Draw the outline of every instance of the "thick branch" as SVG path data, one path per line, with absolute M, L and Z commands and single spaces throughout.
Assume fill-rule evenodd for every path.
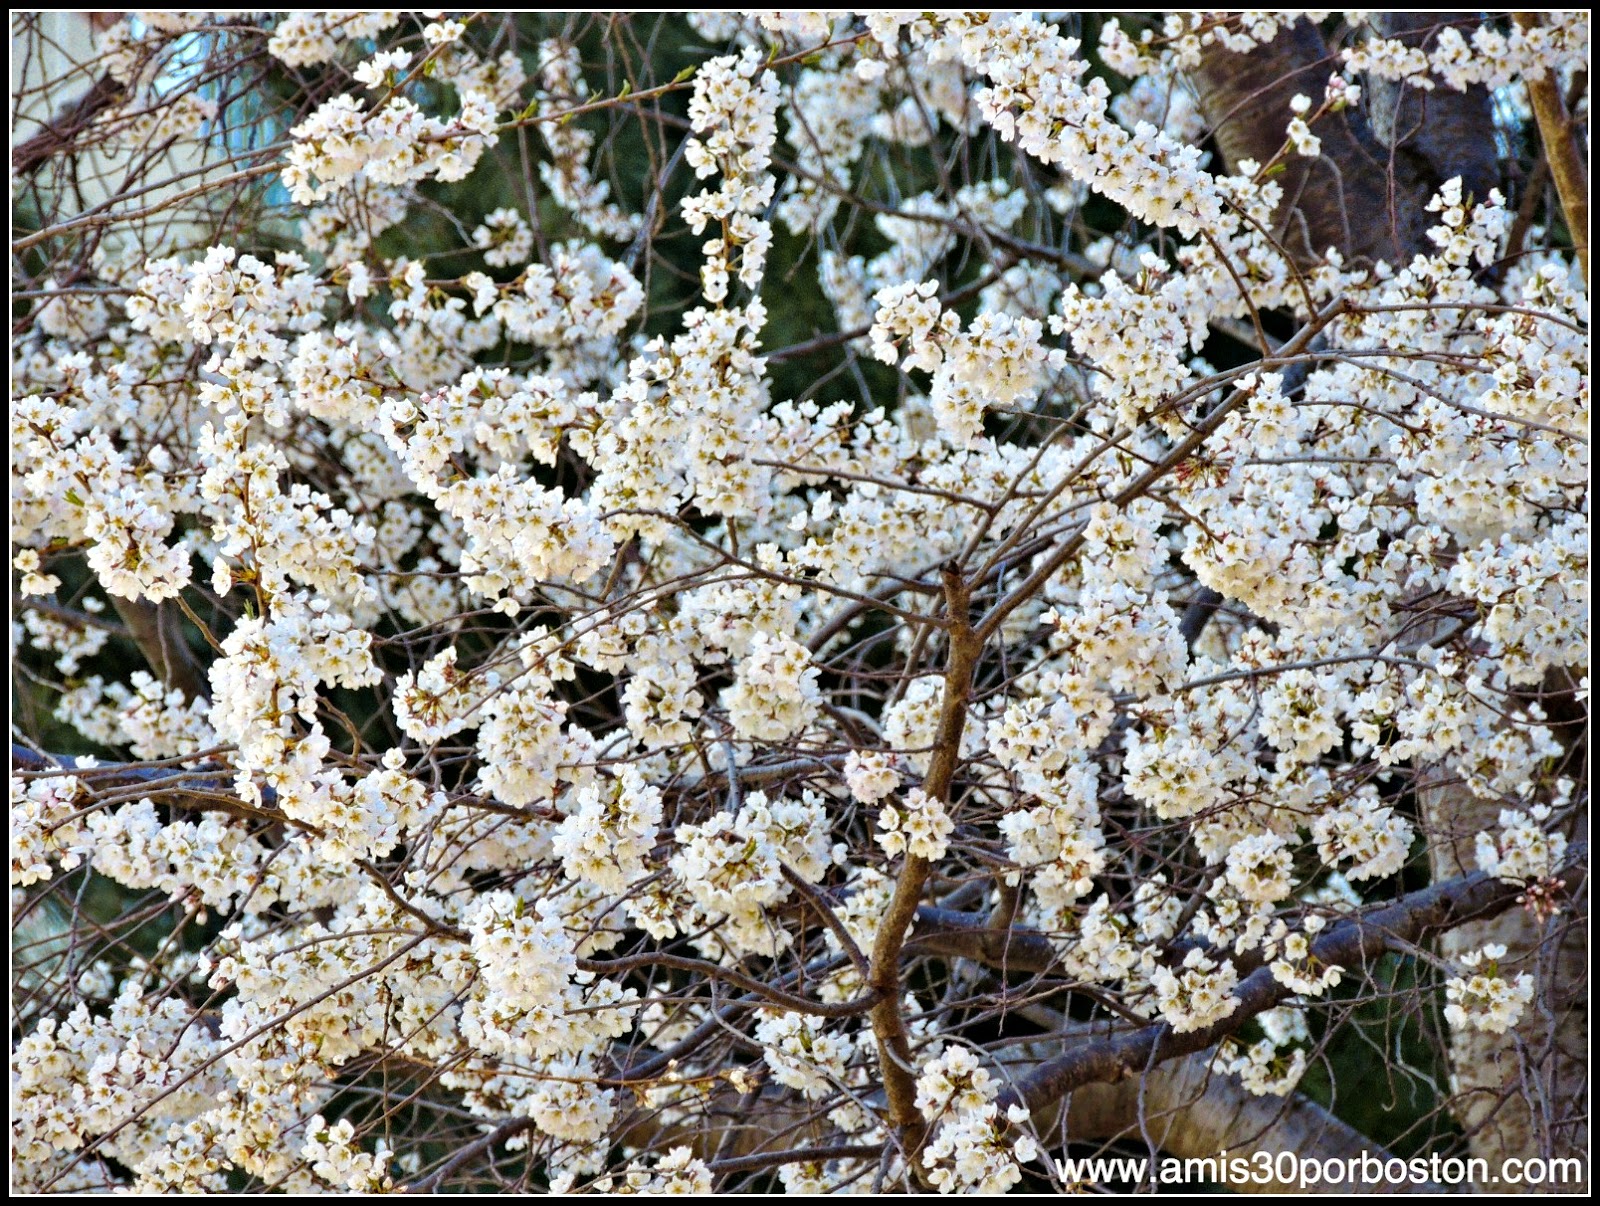
M 1043 1110 L 1067 1093 L 1092 1083 L 1113 1083 L 1138 1074 L 1155 1065 L 1208 1048 L 1238 1030 L 1243 1023 L 1295 994 L 1275 979 L 1268 968 L 1260 968 L 1241 982 L 1235 992 L 1240 1004 L 1228 1018 L 1212 1027 L 1178 1034 L 1163 1022 L 1078 1046 L 1028 1072 L 1001 1096 L 1001 1108 L 1021 1102 L 1034 1111 Z M 1513 906 L 1523 887 L 1479 872 L 1443 882 L 1410 894 L 1388 906 L 1338 924 L 1311 942 L 1311 955 L 1320 965 L 1359 966 L 1379 958 L 1395 940 L 1413 944 L 1429 933 L 1447 929 L 1471 919 L 1497 914 Z M 1586 846 L 1575 846 L 1569 868 L 1580 868 L 1586 860 Z M 1568 891 L 1579 876 L 1568 874 Z
M 985 966 L 1005 971 L 1040 973 L 1048 972 L 1059 964 L 1059 957 L 1047 936 L 1036 930 L 1018 927 L 999 928 L 989 925 L 986 916 L 923 904 L 917 911 L 915 929 L 905 948 L 907 954 L 938 955 L 966 958 Z
M 1064 1108 L 1055 1105 L 1031 1121 L 1045 1143 L 1126 1140 L 1152 1143 L 1165 1155 L 1182 1160 L 1290 1152 L 1346 1174 L 1364 1154 L 1386 1164 L 1392 1154 L 1302 1094 L 1293 1094 L 1286 1098 L 1252 1095 L 1234 1077 L 1213 1072 L 1209 1054 L 1196 1053 L 1120 1083 L 1089 1085 L 1073 1093 Z M 1336 1178 L 1311 1184 L 1277 1180 L 1280 1168 L 1275 1161 L 1266 1168 L 1251 1163 L 1248 1178 L 1223 1177 L 1234 1192 L 1253 1194 L 1292 1192 L 1334 1193 L 1381 1190 L 1391 1192 L 1440 1192 L 1438 1185 L 1406 1182 L 1360 1183 Z M 1064 1043 L 1093 1041 L 1092 1024 L 1038 1016 L 1055 1012 L 1035 1009 L 1029 1019 L 1047 1025 L 1058 1037 L 1010 1049 L 1000 1057 L 1010 1074 L 1025 1073 Z
M 1574 133 L 1572 122 L 1552 72 L 1547 71 L 1541 78 L 1524 80 L 1543 144 L 1586 286 L 1588 282 L 1588 240 L 1587 165 Z M 1516 24 L 1525 29 L 1537 28 L 1541 19 L 1539 14 L 1520 12 L 1515 14 Z

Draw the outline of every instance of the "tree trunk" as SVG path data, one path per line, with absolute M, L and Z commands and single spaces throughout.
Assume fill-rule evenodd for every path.
M 1288 150 L 1276 180 L 1285 192 L 1275 231 L 1291 258 L 1303 265 L 1321 261 L 1327 248 L 1335 248 L 1349 260 L 1405 262 L 1424 241 L 1428 218 L 1422 207 L 1433 190 L 1416 159 L 1409 155 L 1393 155 L 1378 141 L 1358 107 L 1322 116 L 1312 129 L 1321 142 L 1321 155 L 1309 158 Z M 1280 30 L 1271 43 L 1240 54 L 1213 44 L 1191 77 L 1217 144 L 1231 171 L 1245 158 L 1265 167 L 1285 145 L 1293 98 L 1303 94 L 1319 105 L 1329 78 L 1340 66 L 1314 24 L 1300 19 Z
M 1451 1031 L 1449 1045 L 1453 1110 L 1466 1132 L 1471 1155 L 1485 1159 L 1491 1174 L 1497 1176 L 1505 1160 L 1579 1156 L 1586 1181 L 1547 1186 L 1521 1183 L 1503 1187 L 1512 1192 L 1581 1192 L 1587 1188 L 1587 924 L 1582 916 L 1559 915 L 1543 924 L 1526 909 L 1519 908 L 1449 929 L 1439 937 L 1439 953 L 1452 963 L 1492 942 L 1505 946 L 1507 954 L 1499 961 L 1509 975 L 1527 971 L 1535 976 L 1537 994 L 1513 1029 L 1502 1035 L 1465 1028 Z M 1429 835 L 1429 858 L 1435 882 L 1475 870 L 1474 836 L 1498 828 L 1499 801 L 1476 797 L 1457 776 L 1435 766 L 1418 788 L 1419 807 Z M 1581 910 L 1582 893 L 1577 893 L 1572 908 Z

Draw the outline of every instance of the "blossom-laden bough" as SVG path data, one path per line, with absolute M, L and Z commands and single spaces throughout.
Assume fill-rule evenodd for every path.
M 635 16 L 141 13 L 14 17 L 13 732 L 13 1180 L 28 1191 L 995 1191 L 1075 1188 L 1068 1159 L 1104 1143 L 1184 1157 L 1226 1148 L 1560 1160 L 1584 1151 L 1587 479 L 1586 16 L 1210 13 L 1113 19 L 835 12 Z M 1376 1045 L 1402 1122 L 1374 1118 L 1354 1086 Z

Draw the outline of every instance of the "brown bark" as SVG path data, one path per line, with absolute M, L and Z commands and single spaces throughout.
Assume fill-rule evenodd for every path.
M 925 1137 L 925 1125 L 914 1105 L 916 1089 L 915 1062 L 911 1053 L 909 1035 L 902 1012 L 901 961 L 905 938 L 912 926 L 931 867 L 927 860 L 908 853 L 870 955 L 869 988 L 880 996 L 871 1014 L 891 1122 L 900 1130 L 907 1152 L 914 1157 Z M 970 623 L 970 589 L 954 565 L 943 568 L 949 647 L 940 720 L 922 791 L 949 808 L 952 782 L 960 763 L 961 745 L 972 682 L 985 642 Z M 910 1163 L 920 1176 L 921 1167 L 913 1158 Z
M 1402 1180 L 1371 1183 L 1347 1176 L 1365 1154 L 1385 1165 L 1393 1155 L 1305 1096 L 1294 1094 L 1284 1098 L 1252 1095 L 1233 1077 L 1211 1072 L 1209 1055 L 1201 1052 L 1159 1067 L 1140 1079 L 1085 1086 L 1030 1120 L 1045 1140 L 1062 1130 L 1074 1141 L 1125 1139 L 1136 1144 L 1146 1142 L 1177 1160 L 1217 1160 L 1219 1156 L 1245 1159 L 1249 1180 L 1228 1174 L 1209 1177 L 1238 1194 L 1390 1192 L 1439 1192 L 1439 1185 Z M 1331 1161 L 1341 1162 L 1326 1179 L 1300 1183 L 1287 1163 L 1254 1161 L 1256 1152 L 1276 1158 L 1286 1152 L 1328 1168 Z M 1019 1048 L 1004 1061 L 1014 1071 L 1022 1071 L 1046 1049 Z
M 1320 261 L 1328 247 L 1338 248 L 1347 260 L 1404 263 L 1423 241 L 1428 223 L 1422 207 L 1433 190 L 1414 156 L 1388 154 L 1357 108 L 1324 115 L 1312 128 L 1322 145 L 1316 159 L 1289 152 L 1277 180 L 1285 191 L 1275 231 L 1291 258 L 1303 265 Z M 1242 54 L 1211 45 L 1192 77 L 1219 149 L 1230 169 L 1246 158 L 1266 166 L 1284 145 L 1294 96 L 1304 94 L 1319 104 L 1328 79 L 1340 66 L 1316 27 L 1300 19 L 1282 29 L 1271 43 Z
M 183 630 L 184 619 L 180 610 L 172 599 L 157 603 L 146 599 L 130 600 L 112 594 L 113 605 L 152 671 L 168 686 L 181 690 L 187 698 L 209 699 L 209 682 L 206 672 L 186 641 Z
M 1573 123 L 1552 72 L 1540 78 L 1526 80 L 1530 101 L 1586 286 L 1588 282 L 1588 195 L 1586 158 L 1576 139 Z M 1532 29 L 1541 22 L 1536 13 L 1517 13 L 1515 18 L 1519 26 Z
M 1502 182 L 1496 147 L 1491 95 L 1486 87 L 1476 84 L 1462 91 L 1442 85 L 1428 91 L 1402 83 L 1371 79 L 1366 83 L 1373 131 L 1380 145 L 1411 159 L 1433 187 L 1460 175 L 1465 193 L 1479 203 Z M 1373 15 L 1380 35 L 1432 51 L 1442 30 L 1454 25 L 1467 37 L 1479 21 L 1476 13 L 1408 13 L 1386 12 Z M 1413 253 L 1427 248 L 1420 241 L 1408 249 Z

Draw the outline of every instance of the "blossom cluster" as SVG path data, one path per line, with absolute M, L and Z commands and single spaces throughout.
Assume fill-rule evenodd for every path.
M 1480 950 L 1462 956 L 1461 962 L 1467 974 L 1447 980 L 1445 1017 L 1453 1026 L 1466 1026 L 1490 1033 L 1503 1034 L 1514 1026 L 1534 994 L 1534 977 L 1523 971 L 1512 978 L 1500 974 L 1499 961 L 1507 955 L 1505 945 L 1489 944 Z
M 1288 1096 L 1307 1069 L 1312 1014 L 1354 973 L 1317 953 L 1330 924 L 1393 899 L 1449 845 L 1550 920 L 1587 802 L 1570 750 L 1587 689 L 1588 287 L 1545 210 L 1446 180 L 1418 215 L 1419 248 L 1402 264 L 1294 260 L 1273 240 L 1286 199 L 1274 164 L 1209 160 L 1185 74 L 1213 52 L 1251 55 L 1312 14 L 1194 13 L 1142 29 L 1103 22 L 1098 56 L 1033 14 L 696 13 L 658 44 L 713 46 L 674 78 L 604 30 L 522 15 L 280 13 L 258 28 L 212 16 L 141 13 L 104 38 L 105 71 L 127 87 L 94 135 L 201 146 L 244 108 L 165 96 L 188 60 L 243 40 L 297 101 L 236 199 L 263 224 L 146 220 L 124 200 L 22 237 L 11 433 L 18 736 L 11 787 L 13 913 L 30 949 L 12 1052 L 22 1189 L 374 1191 L 427 1187 L 430 1145 L 365 1108 L 400 1083 L 482 1162 L 559 1191 L 709 1193 L 754 1167 L 737 1129 L 789 1110 L 824 1156 L 775 1169 L 788 1191 L 1010 1191 L 1045 1144 L 1022 1109 L 1000 1110 L 994 1018 L 1019 1026 L 1008 959 L 1047 962 L 1039 988 L 1104 1016 L 1224 1038 L 1208 1065 L 1258 1095 Z M 1587 49 L 1586 18 L 1564 13 L 1535 28 L 1445 27 L 1428 51 L 1362 33 L 1290 109 L 1283 154 L 1332 156 L 1327 115 L 1359 101 L 1362 79 L 1450 89 L 1572 75 Z M 1504 1035 L 1545 987 L 1490 944 L 1443 978 L 1451 1028 Z M 1292 997 L 1263 1013 L 1240 985 L 1253 973 Z M 33 754 L 68 730 L 98 757 Z M 914 1154 L 896 1144 L 914 1110 L 928 1138 Z
M 1006 1127 L 1018 1128 L 1028 1120 L 1028 1111 L 1013 1104 L 1001 1121 L 994 1099 L 999 1086 L 968 1047 L 954 1046 L 922 1068 L 917 1080 L 916 1107 L 926 1120 L 938 1124 L 920 1160 L 929 1171 L 929 1183 L 941 1193 L 1004 1193 L 1023 1177 L 1020 1165 L 1034 1159 L 1039 1150 L 1037 1143 L 1025 1130 L 1008 1137 L 1004 1132 Z

